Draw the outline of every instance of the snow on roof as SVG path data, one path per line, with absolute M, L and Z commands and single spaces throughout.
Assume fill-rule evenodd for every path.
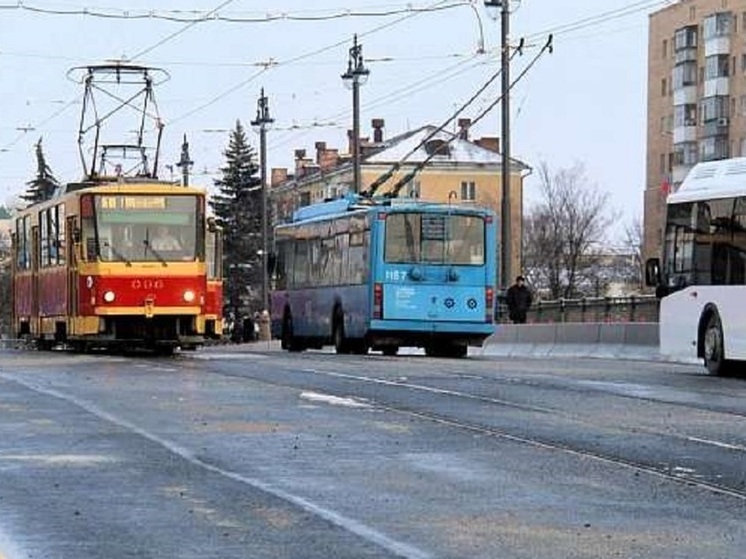
M 668 204 L 701 200 L 733 197 L 746 195 L 746 157 L 738 157 L 729 159 L 704 162 L 699 163 L 692 168 L 676 192 L 670 195 L 667 200 Z
M 411 152 L 415 150 L 404 162 L 409 163 L 420 163 L 426 160 L 437 146 L 448 142 L 448 147 L 443 149 L 443 154 L 437 154 L 431 159 L 431 163 L 445 162 L 490 165 L 500 165 L 502 161 L 502 155 L 485 148 L 471 141 L 460 138 L 448 132 L 440 131 L 434 134 L 432 139 L 420 146 L 420 144 L 436 130 L 435 126 L 428 125 L 392 138 L 384 143 L 385 147 L 380 151 L 366 158 L 365 162 L 369 164 L 391 164 L 401 161 Z M 512 159 L 513 163 L 522 166 L 526 166 L 519 161 Z

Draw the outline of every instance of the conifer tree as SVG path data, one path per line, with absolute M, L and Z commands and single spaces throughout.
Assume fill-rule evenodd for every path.
M 243 304 L 243 297 L 248 296 L 253 311 L 259 309 L 260 290 L 262 274 L 261 265 L 261 184 L 255 150 L 247 143 L 245 130 L 240 121 L 236 121 L 235 129 L 231 131 L 228 146 L 224 153 L 227 164 L 221 170 L 222 178 L 215 180 L 214 184 L 220 191 L 210 199 L 209 204 L 215 214 L 217 224 L 222 227 L 224 236 L 224 276 L 226 284 L 224 305 L 239 318 L 241 311 L 249 311 Z
M 53 175 L 51 170 L 45 159 L 42 146 L 42 138 L 40 138 L 35 147 L 37 163 L 37 173 L 34 179 L 26 183 L 28 188 L 21 198 L 26 201 L 31 205 L 51 199 L 59 185 L 58 181 Z

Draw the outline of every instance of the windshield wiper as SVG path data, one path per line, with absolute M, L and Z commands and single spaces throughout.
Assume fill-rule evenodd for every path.
M 104 241 L 103 244 L 104 248 L 108 248 L 115 257 L 120 260 L 125 262 L 127 267 L 131 267 L 131 261 L 108 241 Z
M 152 246 L 148 239 L 143 239 L 143 243 L 146 248 L 152 252 L 152 253 L 163 266 L 166 267 L 168 266 L 166 259 L 155 249 Z

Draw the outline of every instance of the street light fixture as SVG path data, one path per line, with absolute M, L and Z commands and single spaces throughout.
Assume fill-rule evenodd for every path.
M 266 133 L 271 127 L 274 121 L 270 116 L 268 100 L 262 87 L 260 96 L 257 102 L 257 115 L 255 120 L 251 121 L 252 129 L 260 135 L 260 163 L 261 197 L 261 230 L 262 247 L 261 251 L 262 263 L 262 279 L 261 290 L 262 310 L 268 310 L 269 306 L 268 295 L 269 291 L 268 286 L 268 241 L 269 237 L 268 226 L 267 174 L 266 151 Z
M 512 252 L 510 184 L 511 172 L 510 151 L 511 147 L 510 136 L 510 56 L 509 33 L 509 0 L 484 0 L 484 4 L 490 16 L 495 19 L 500 15 L 501 21 L 501 96 L 502 120 L 501 129 L 502 133 L 501 144 L 502 149 L 501 180 L 502 201 L 501 206 L 501 233 L 500 286 L 506 290 L 511 283 L 511 262 Z
M 360 110 L 359 87 L 366 83 L 370 72 L 364 65 L 362 50 L 362 45 L 358 44 L 357 36 L 355 33 L 354 38 L 353 45 L 349 50 L 348 67 L 346 72 L 341 76 L 346 86 L 352 89 L 353 93 L 353 136 L 352 140 L 353 174 L 353 192 L 359 193 L 361 184 L 360 157 L 360 147 L 359 143 L 360 133 Z

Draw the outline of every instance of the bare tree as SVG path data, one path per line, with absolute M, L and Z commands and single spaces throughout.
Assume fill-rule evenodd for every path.
M 626 252 L 630 257 L 630 266 L 626 273 L 626 278 L 631 284 L 635 284 L 641 291 L 644 287 L 643 283 L 644 273 L 643 246 L 643 241 L 644 237 L 642 220 L 638 217 L 634 217 L 625 227 L 624 247 Z
M 541 163 L 538 167 L 542 200 L 531 208 L 524 222 L 524 255 L 526 271 L 535 287 L 548 291 L 551 298 L 570 298 L 602 291 L 608 279 L 602 272 L 602 248 L 605 244 L 607 230 L 617 216 L 609 208 L 609 194 L 600 190 L 588 181 L 583 164 L 579 164 L 553 172 L 546 163 Z

